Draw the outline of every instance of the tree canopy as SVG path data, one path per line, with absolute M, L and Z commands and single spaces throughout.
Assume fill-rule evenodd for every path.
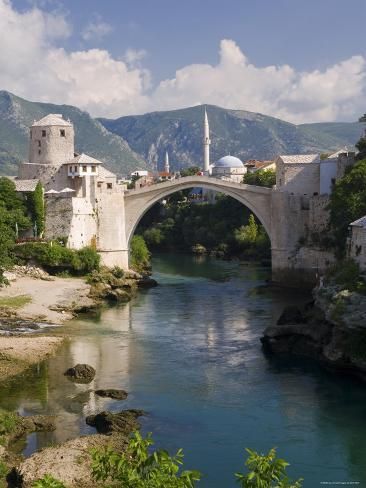
M 330 199 L 329 210 L 330 208 L 330 224 L 339 250 L 344 253 L 346 245 L 346 240 L 348 233 L 349 224 L 365 215 L 366 215 L 366 159 L 358 162 L 346 171 L 345 175 L 335 183 Z
M 274 186 L 276 183 L 276 172 L 271 169 L 262 169 L 264 170 L 259 170 L 252 173 L 247 173 L 244 175 L 243 182 L 246 184 L 259 186 L 270 187 Z

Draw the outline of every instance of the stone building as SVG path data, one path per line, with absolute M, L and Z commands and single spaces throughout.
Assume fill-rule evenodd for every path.
M 333 185 L 335 181 L 343 176 L 346 168 L 354 163 L 354 158 L 355 154 L 352 152 L 340 152 L 325 159 L 321 159 L 319 154 L 282 155 L 277 157 L 276 162 L 276 189 L 286 191 L 295 195 L 313 196 L 330 194 Z
M 366 271 L 366 216 L 364 216 L 359 219 L 355 221 L 350 224 L 351 229 L 351 233 L 349 241 L 349 256 L 355 260 L 359 264 L 361 271 Z
M 44 187 L 46 216 L 45 223 L 45 239 L 66 238 L 68 247 L 76 249 L 86 246 L 94 246 L 101 254 L 103 260 L 103 253 L 109 257 L 111 248 L 116 253 L 121 247 L 119 242 L 113 242 L 116 238 L 113 229 L 117 232 L 125 232 L 118 227 L 124 226 L 124 216 L 117 218 L 121 213 L 119 204 L 123 196 L 124 186 L 118 184 L 116 175 L 104 167 L 103 163 L 85 154 L 76 154 L 74 144 L 74 131 L 73 124 L 68 120 L 64 120 L 61 114 L 50 114 L 34 122 L 30 128 L 29 151 L 29 160 L 21 164 L 18 176 L 15 181 L 16 186 L 20 191 L 24 188 L 35 188 L 36 182 L 40 181 Z

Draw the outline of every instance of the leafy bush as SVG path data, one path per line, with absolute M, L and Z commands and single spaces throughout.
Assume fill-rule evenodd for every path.
M 335 242 L 341 255 L 345 255 L 346 245 L 346 241 L 348 234 L 348 230 L 350 223 L 366 215 L 366 159 L 357 163 L 346 171 L 345 175 L 335 183 L 333 190 L 330 196 L 329 211 L 330 209 L 330 224 L 335 237 Z
M 27 206 L 31 216 L 31 219 L 35 222 L 37 231 L 37 236 L 42 236 L 44 231 L 45 219 L 44 197 L 42 184 L 39 181 L 35 190 L 36 191 L 28 193 L 26 198 Z
M 243 182 L 246 184 L 266 187 L 270 188 L 276 184 L 276 171 L 269 169 L 268 170 L 262 169 L 264 170 L 259 170 L 252 173 L 247 173 L 244 175 Z
M 332 281 L 341 287 L 350 291 L 355 292 L 366 294 L 366 282 L 360 274 L 360 269 L 358 263 L 351 259 L 345 259 L 338 262 L 331 268 L 329 270 L 326 277 L 327 281 Z
M 249 469 L 249 473 L 245 474 L 241 473 L 236 473 L 236 477 L 239 483 L 242 488 L 301 488 L 302 484 L 302 479 L 293 482 L 286 477 L 286 469 L 289 464 L 284 460 L 276 457 L 276 449 L 272 448 L 266 455 L 260 454 L 253 450 L 247 449 L 249 456 L 245 463 L 245 464 Z
M 170 456 L 168 452 L 164 450 L 159 450 L 149 453 L 149 449 L 153 444 L 150 434 L 146 439 L 143 439 L 139 432 L 135 432 L 129 443 L 126 452 L 121 455 L 115 452 L 110 448 L 103 451 L 97 450 L 92 450 L 92 474 L 95 480 L 104 482 L 109 481 L 116 481 L 121 482 L 121 486 L 128 488 L 193 488 L 195 484 L 201 477 L 200 473 L 196 471 L 180 471 L 183 461 L 183 453 L 181 449 L 173 456 Z
M 150 263 L 150 256 L 151 256 L 144 239 L 141 235 L 136 235 L 132 237 L 130 249 L 130 264 L 131 268 L 138 272 L 143 272 L 149 267 Z
M 26 243 L 17 246 L 16 251 L 17 257 L 23 260 L 28 261 L 32 260 L 41 266 L 51 271 L 68 269 L 72 274 L 86 274 L 96 269 L 99 269 L 100 257 L 96 251 L 90 247 L 85 247 L 79 250 L 73 250 L 65 247 L 59 243 L 54 241 L 45 243 L 35 242 Z
M 61 482 L 55 479 L 53 476 L 49 475 L 45 475 L 43 478 L 36 481 L 32 484 L 32 488 L 66 488 L 66 486 Z

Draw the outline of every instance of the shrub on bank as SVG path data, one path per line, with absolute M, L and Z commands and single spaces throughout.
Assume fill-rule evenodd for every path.
M 100 263 L 100 257 L 96 251 L 90 247 L 85 247 L 79 250 L 75 250 L 67 248 L 58 242 L 51 241 L 46 243 L 36 242 L 25 243 L 16 247 L 15 253 L 19 261 L 27 262 L 32 261 L 51 272 L 55 272 L 68 270 L 71 274 L 82 275 L 87 274 L 95 270 L 99 269 Z
M 140 273 L 144 273 L 150 266 L 150 260 L 151 254 L 148 249 L 148 248 L 144 239 L 141 235 L 134 235 L 131 241 L 130 252 L 130 265 L 132 269 Z
M 152 451 L 151 447 L 154 443 L 150 434 L 144 439 L 139 432 L 135 432 L 131 438 L 125 452 L 121 454 L 116 452 L 109 448 L 103 450 L 95 449 L 91 450 L 92 460 L 92 476 L 98 482 L 109 483 L 102 486 L 122 486 L 126 488 L 193 488 L 201 478 L 201 473 L 194 470 L 182 470 L 183 462 L 183 452 L 180 448 L 173 457 L 166 451 L 161 449 Z M 271 449 L 267 454 L 260 454 L 254 451 L 247 449 L 249 456 L 245 463 L 248 473 L 235 473 L 237 481 L 242 488 L 301 488 L 303 480 L 291 481 L 287 476 L 286 470 L 289 465 L 286 461 L 277 457 L 275 449 Z M 62 484 L 57 485 L 55 479 L 47 475 L 43 478 L 35 482 L 31 488 L 65 488 Z

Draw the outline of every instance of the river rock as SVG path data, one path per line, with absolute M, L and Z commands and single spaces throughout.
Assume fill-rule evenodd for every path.
M 131 409 L 129 410 L 123 410 L 117 413 L 113 413 L 108 411 L 104 411 L 100 413 L 86 417 L 86 423 L 91 426 L 95 427 L 98 433 L 103 434 L 110 434 L 114 432 L 119 432 L 125 434 L 138 429 L 140 425 L 137 421 L 137 417 L 144 415 L 144 411 L 140 410 Z
M 78 383 L 90 383 L 94 378 L 96 373 L 95 369 L 91 366 L 87 364 L 78 364 L 73 367 L 66 370 L 64 374 L 66 376 Z
M 282 313 L 277 322 L 278 325 L 300 324 L 306 322 L 306 320 L 301 311 L 297 306 L 287 306 Z
M 98 396 L 110 398 L 118 400 L 125 400 L 129 394 L 125 391 L 120 389 L 100 389 L 95 391 L 95 392 Z
M 141 288 L 149 288 L 158 286 L 158 284 L 156 280 L 150 277 L 146 276 L 138 280 L 138 287 Z
M 122 303 L 127 302 L 131 300 L 131 295 L 126 290 L 118 288 L 117 288 L 113 290 L 111 290 L 108 294 L 108 298 L 111 300 Z

